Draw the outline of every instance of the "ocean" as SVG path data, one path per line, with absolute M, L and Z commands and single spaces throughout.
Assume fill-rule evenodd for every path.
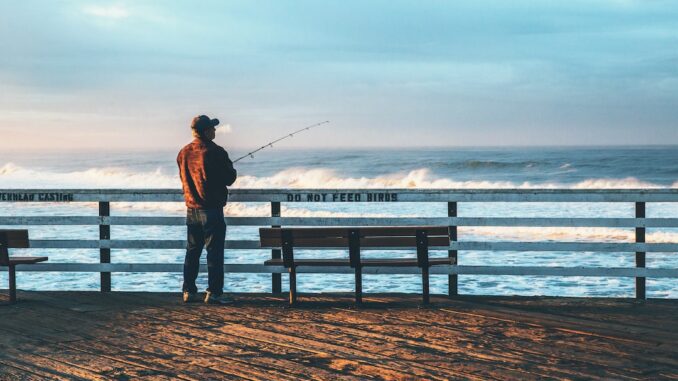
M 581 189 L 630 188 L 678 188 L 678 146 L 655 147 L 544 147 L 478 148 L 290 150 L 275 148 L 265 150 L 236 164 L 240 176 L 233 187 L 244 188 L 554 188 Z M 144 152 L 0 153 L 0 189 L 13 188 L 180 188 L 175 159 L 178 148 L 171 151 Z M 459 288 L 461 294 L 629 297 L 635 295 L 633 278 L 480 276 L 460 275 Z M 459 217 L 531 217 L 633 217 L 633 203 L 459 203 Z M 486 252 L 460 251 L 460 265 L 550 266 L 634 267 L 634 253 L 508 252 Z M 633 228 L 587 228 L 461 227 L 458 240 L 509 241 L 566 241 L 633 242 Z M 444 217 L 447 211 L 445 203 L 337 204 L 307 203 L 283 204 L 282 216 L 397 216 Z M 99 274 L 61 273 L 20 273 L 19 286 L 25 289 L 54 290 L 98 290 Z M 182 274 L 151 273 L 113 273 L 113 290 L 180 291 Z M 98 215 L 95 203 L 0 203 L 0 215 Z M 420 277 L 407 275 L 365 275 L 364 292 L 420 292 Z M 353 291 L 353 275 L 300 274 L 298 288 L 300 292 L 318 292 Z M 185 227 L 134 226 L 112 226 L 112 239 L 185 239 Z M 186 211 L 181 203 L 112 203 L 111 215 L 182 216 Z M 92 226 L 27 226 L 33 239 L 98 239 L 98 228 Z M 120 250 L 112 250 L 112 262 L 131 262 L 182 263 L 183 250 Z M 226 274 L 225 292 L 270 292 L 270 275 L 246 274 Z M 39 253 L 50 256 L 50 262 L 98 262 L 98 250 L 51 249 Z M 678 279 L 647 279 L 648 298 L 678 298 Z M 264 203 L 229 203 L 225 214 L 233 216 L 268 216 L 270 206 Z M 271 252 L 259 250 L 226 250 L 226 263 L 261 263 Z M 678 255 L 674 253 L 647 253 L 647 267 L 678 268 Z M 667 203 L 648 203 L 647 217 L 678 217 L 678 205 Z M 678 242 L 678 229 L 647 229 L 647 242 Z M 228 228 L 227 239 L 257 239 L 256 227 L 233 227 Z M 446 293 L 447 276 L 431 276 L 432 293 Z M 206 274 L 200 274 L 199 289 L 206 286 Z M 246 152 L 229 150 L 233 159 Z M 6 273 L 0 273 L 0 284 L 7 282 Z M 319 253 L 308 251 L 301 254 L 311 257 Z M 287 280 L 283 274 L 283 289 Z

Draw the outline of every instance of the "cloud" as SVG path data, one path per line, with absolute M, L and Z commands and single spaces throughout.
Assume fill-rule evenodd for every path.
M 257 2 L 207 0 L 197 5 L 180 1 L 81 0 L 70 2 L 0 1 L 0 120 L 1 150 L 26 140 L 10 127 L 28 120 L 47 145 L 53 139 L 52 130 L 78 138 L 63 139 L 85 147 L 93 144 L 129 146 L 125 134 L 136 133 L 130 126 L 153 118 L 153 129 L 174 145 L 184 142 L 186 122 L 199 110 L 228 110 L 228 118 L 244 125 L 257 125 L 257 132 L 224 125 L 217 129 L 219 138 L 246 147 L 261 145 L 261 136 L 278 136 L 311 120 L 331 119 L 346 128 L 330 129 L 333 138 L 319 142 L 325 145 L 410 145 L 413 127 L 418 125 L 417 145 L 588 144 L 677 143 L 678 57 L 676 47 L 678 9 L 671 0 L 534 1 L 530 0 L 495 0 L 447 2 L 427 0 L 417 3 L 379 0 L 367 5 L 360 1 L 336 2 L 304 1 L 301 8 L 293 1 L 266 0 Z M 318 143 L 312 134 L 293 139 L 289 146 L 314 146 Z M 160 139 L 139 140 L 138 145 L 160 146 Z M 93 120 L 110 128 L 88 129 Z M 177 126 L 171 137 L 166 131 L 168 125 Z M 95 116 L 84 115 L 85 110 L 94 110 Z
M 108 19 L 120 19 L 127 18 L 131 13 L 125 8 L 119 5 L 111 5 L 109 6 L 88 6 L 83 9 L 84 13 L 89 15 L 103 18 Z

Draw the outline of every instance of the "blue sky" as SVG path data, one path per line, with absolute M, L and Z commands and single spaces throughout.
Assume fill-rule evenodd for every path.
M 347 1 L 0 1 L 0 149 L 164 149 L 178 146 L 190 140 L 188 124 L 191 117 L 202 112 L 218 118 L 230 126 L 216 139 L 227 147 L 250 148 L 289 131 L 324 120 L 332 120 L 331 125 L 314 130 L 284 143 L 291 147 L 360 147 L 530 145 L 678 144 L 678 3 L 674 1 L 609 0 L 603 1 Z

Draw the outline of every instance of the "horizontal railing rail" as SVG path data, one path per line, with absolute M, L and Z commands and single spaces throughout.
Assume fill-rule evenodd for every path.
M 678 243 L 614 243 L 584 242 L 517 242 L 505 241 L 487 242 L 463 241 L 461 242 L 453 242 L 448 246 L 431 246 L 430 250 L 463 250 L 486 251 L 568 251 L 591 252 L 632 252 L 636 251 L 655 252 L 678 252 Z M 184 249 L 186 245 L 186 240 L 120 240 L 30 240 L 31 249 L 98 249 L 102 248 L 115 249 Z M 245 250 L 262 249 L 258 240 L 226 240 L 225 248 L 235 250 Z M 390 250 L 388 251 L 412 251 L 411 248 L 380 246 L 360 248 L 366 251 Z M 326 250 L 326 247 L 304 247 L 305 250 Z
M 449 225 L 452 241 L 450 245 L 430 248 L 446 251 L 456 264 L 431 268 L 431 274 L 448 274 L 451 294 L 457 294 L 457 275 L 512 275 L 630 277 L 636 278 L 636 297 L 645 298 L 645 278 L 678 278 L 678 268 L 645 268 L 645 252 L 678 252 L 678 243 L 645 243 L 646 228 L 678 228 L 678 217 L 645 218 L 646 203 L 678 203 L 678 189 L 604 189 L 600 190 L 578 189 L 231 189 L 229 202 L 270 202 L 271 216 L 251 217 L 225 217 L 228 226 L 406 226 Z M 47 272 L 101 272 L 101 291 L 110 291 L 110 272 L 182 272 L 182 265 L 175 263 L 110 263 L 110 250 L 127 249 L 185 249 L 185 240 L 115 239 L 110 234 L 111 226 L 181 226 L 185 224 L 185 217 L 157 216 L 110 216 L 111 203 L 153 203 L 184 202 L 179 189 L 0 189 L 0 214 L 4 203 L 45 202 L 46 215 L 51 203 L 98 203 L 99 216 L 47 215 L 31 216 L 1 215 L 0 226 L 99 226 L 99 239 L 34 239 L 30 241 L 31 250 L 50 249 L 95 249 L 100 251 L 100 263 L 45 263 L 29 266 L 18 266 L 17 270 Z M 457 263 L 458 251 L 574 252 L 635 253 L 636 268 L 528 266 L 466 266 Z M 514 203 L 519 202 L 634 203 L 635 217 L 461 217 L 457 215 L 458 204 L 465 202 L 481 203 L 488 202 Z M 484 228 L 488 227 L 575 228 L 583 227 L 630 228 L 635 230 L 635 242 L 555 241 L 471 241 L 458 239 L 458 227 Z M 280 213 L 282 203 L 395 203 L 400 202 L 447 203 L 448 217 L 403 216 L 399 217 L 286 217 Z M 273 273 L 273 291 L 280 292 L 280 274 L 286 270 L 280 266 L 235 263 L 224 265 L 224 272 Z M 232 240 L 226 240 L 226 248 L 230 250 L 262 250 L 258 240 Z M 419 274 L 418 268 L 376 268 L 364 269 L 364 274 Z M 300 267 L 298 272 L 321 273 L 351 273 L 351 268 L 330 267 Z M 363 250 L 408 250 L 394 247 L 374 247 Z M 273 249 L 270 254 L 275 258 L 281 251 Z
M 511 275 L 556 276 L 632 277 L 673 278 L 678 276 L 678 269 L 650 268 L 610 268 L 588 267 L 557 267 L 521 266 L 468 266 L 438 265 L 431 268 L 430 273 L 435 274 Z M 18 265 L 17 270 L 44 272 L 181 272 L 183 265 L 174 263 L 110 263 L 106 264 L 96 263 L 42 263 L 33 265 Z M 257 274 L 280 273 L 287 273 L 287 269 L 280 266 L 268 266 L 261 264 L 226 264 L 223 270 L 228 273 L 252 273 Z M 421 270 L 416 267 L 365 267 L 362 272 L 366 274 L 410 274 L 421 275 Z M 328 266 L 321 267 L 315 266 L 298 266 L 296 272 L 305 273 L 320 273 L 353 274 L 354 270 L 348 267 Z M 201 271 L 207 271 L 206 265 L 202 265 Z
M 626 227 L 678 228 L 678 218 L 528 218 L 506 217 L 419 217 L 388 218 L 354 217 L 226 217 L 225 221 L 228 225 L 251 226 L 279 225 L 294 226 L 396 226 L 450 225 L 469 227 Z M 112 216 L 108 217 L 88 216 L 55 216 L 51 217 L 37 216 L 20 217 L 0 216 L 0 225 L 131 225 L 162 226 L 179 226 L 185 224 L 185 217 L 144 217 Z
M 678 189 L 455 189 L 392 189 L 232 189 L 229 194 L 229 200 L 235 202 L 674 202 L 678 201 Z M 177 189 L 0 189 L 0 202 L 15 202 L 20 201 L 49 202 L 183 202 L 182 192 Z

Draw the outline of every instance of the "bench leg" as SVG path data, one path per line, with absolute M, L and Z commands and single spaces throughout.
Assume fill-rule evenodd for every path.
M 297 297 L 296 284 L 296 270 L 295 266 L 293 266 L 289 268 L 289 278 L 290 284 L 289 297 L 289 301 L 290 305 L 294 305 L 296 302 Z
M 423 267 L 422 270 L 422 274 L 423 300 L 423 304 L 429 304 L 430 300 L 429 293 L 429 268 L 427 267 Z
M 10 265 L 8 266 L 9 284 L 9 291 L 10 303 L 15 303 L 17 298 L 16 297 L 16 276 L 15 265 Z
M 356 266 L 355 269 L 355 302 L 358 304 L 362 303 L 362 270 L 361 266 Z

